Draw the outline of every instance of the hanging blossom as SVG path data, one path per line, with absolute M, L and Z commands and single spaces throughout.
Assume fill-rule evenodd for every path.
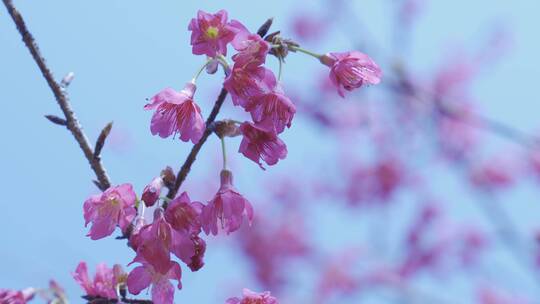
M 145 263 L 152 265 L 155 270 L 161 273 L 165 274 L 169 268 L 170 264 L 170 254 L 171 252 L 187 263 L 191 262 L 190 258 L 195 254 L 194 244 L 191 240 L 191 235 L 184 231 L 176 231 L 167 220 L 164 215 L 163 209 L 159 208 L 154 211 L 154 221 L 140 229 L 138 233 L 133 235 L 130 240 L 137 255 L 133 262 L 144 260 Z
M 349 51 L 351 52 L 333 53 L 327 53 L 320 58 L 321 62 L 329 67 L 330 67 L 330 78 L 333 84 L 337 87 L 339 95 L 343 97 L 345 96 L 344 90 L 351 91 L 364 85 L 369 84 L 377 84 L 381 81 L 382 73 L 381 69 L 378 66 L 370 57 L 363 53 L 356 51 Z
M 159 208 L 154 211 L 154 222 L 144 227 L 136 234 L 132 235 L 130 242 L 136 252 L 136 256 L 131 263 L 138 263 L 142 264 L 132 270 L 129 274 L 127 280 L 128 289 L 130 293 L 137 295 L 143 290 L 151 286 L 152 300 L 155 304 L 166 303 L 173 303 L 174 295 L 174 287 L 169 280 L 177 280 L 177 288 L 181 289 L 181 269 L 178 263 L 171 261 L 170 254 L 178 237 L 176 233 L 166 221 L 162 209 Z
M 269 75 L 273 75 L 272 71 L 261 66 L 265 61 L 270 48 L 268 43 L 255 34 L 247 36 L 247 39 L 241 42 L 236 46 L 239 52 L 232 57 L 234 64 L 231 72 L 224 82 L 224 86 L 231 95 L 234 105 L 240 105 L 245 109 L 251 104 L 253 96 L 259 95 L 264 93 L 264 88 L 263 84 L 268 81 Z
M 221 222 L 221 226 L 228 234 L 239 229 L 243 221 L 244 216 L 246 216 L 250 224 L 253 218 L 253 209 L 249 201 L 245 199 L 242 195 L 237 192 L 233 185 L 233 179 L 232 172 L 228 170 L 221 170 L 221 185 L 219 190 L 212 200 L 202 209 L 201 219 L 204 231 L 208 234 L 212 232 L 213 236 L 218 234 L 218 227 L 217 222 Z
M 128 289 L 131 294 L 138 295 L 143 290 L 151 286 L 152 301 L 156 304 L 172 304 L 174 299 L 174 287 L 170 280 L 176 280 L 178 283 L 176 288 L 181 289 L 181 269 L 179 264 L 175 262 L 169 261 L 163 271 L 157 271 L 153 266 L 141 259 L 137 261 L 142 263 L 142 265 L 135 268 L 128 274 L 127 281 Z
M 150 99 L 150 103 L 144 106 L 144 110 L 156 110 L 151 121 L 151 131 L 153 135 L 158 135 L 164 139 L 179 132 L 181 140 L 186 142 L 191 140 L 193 143 L 197 143 L 201 138 L 205 128 L 205 124 L 199 106 L 194 102 L 193 97 L 196 90 L 196 85 L 190 81 L 182 91 L 178 92 L 171 88 L 166 88 Z
M 107 267 L 106 265 L 102 263 L 97 265 L 96 272 L 92 281 L 89 277 L 86 262 L 80 262 L 75 271 L 72 275 L 75 280 L 85 291 L 86 295 L 96 297 L 101 297 L 109 299 L 118 299 L 117 289 L 120 286 L 125 286 L 127 276 L 120 265 L 114 265 L 112 269 Z
M 33 288 L 28 288 L 21 291 L 10 290 L 6 289 L 0 289 L 0 303 L 5 304 L 24 304 L 33 299 L 34 296 L 36 292 L 37 291 Z
M 255 67 L 246 67 L 235 64 L 234 63 L 231 74 L 224 81 L 224 86 L 231 96 L 234 105 L 243 107 L 245 109 L 251 105 L 253 97 L 263 94 L 263 88 L 262 84 L 271 72 L 271 71 L 261 66 Z
M 226 300 L 225 304 L 279 304 L 278 300 L 274 297 L 272 297 L 269 291 L 267 291 L 260 293 L 254 292 L 246 288 L 243 289 L 243 294 L 242 298 L 234 297 Z
M 191 202 L 189 197 L 185 191 L 169 203 L 166 211 L 160 208 L 155 210 L 153 222 L 141 228 L 130 237 L 130 244 L 137 254 L 132 263 L 141 263 L 128 276 L 128 288 L 131 293 L 137 294 L 151 285 L 152 299 L 155 303 L 172 303 L 174 294 L 174 288 L 170 280 L 178 281 L 177 287 L 181 289 L 181 269 L 179 264 L 171 260 L 171 252 L 187 265 L 193 271 L 199 270 L 204 264 L 203 259 L 207 244 L 198 235 L 201 231 L 201 226 L 199 220 L 202 204 L 198 202 Z
M 270 50 L 270 46 L 268 42 L 264 41 L 258 34 L 249 34 L 244 40 L 240 40 L 235 44 L 233 45 L 238 52 L 238 53 L 232 56 L 232 59 L 236 65 L 240 67 L 247 68 L 258 67 L 266 62 L 266 58 Z
M 238 151 L 246 157 L 257 163 L 264 171 L 264 168 L 261 163 L 261 159 L 269 165 L 274 165 L 281 159 L 285 158 L 287 154 L 287 149 L 285 144 L 282 140 L 278 138 L 276 134 L 252 123 L 245 122 L 239 127 L 243 137 Z
M 237 35 L 242 35 L 247 32 L 247 29 L 239 22 L 235 20 L 228 22 L 228 15 L 225 10 L 221 10 L 214 14 L 207 13 L 203 11 L 198 11 L 197 17 L 192 19 L 187 29 L 191 32 L 191 37 L 192 53 L 196 55 L 206 55 L 210 57 L 215 57 L 218 55 L 227 55 L 227 45 L 235 40 Z
M 206 242 L 197 235 L 201 232 L 201 224 L 199 219 L 203 208 L 203 204 L 199 202 L 192 202 L 185 191 L 182 194 L 169 203 L 164 215 L 167 222 L 176 233 L 173 233 L 173 253 L 185 263 L 192 271 L 196 271 L 203 267 L 204 263 L 203 259 L 205 254 L 206 246 Z
M 122 184 L 122 185 L 111 187 L 101 194 L 92 196 L 84 202 L 83 208 L 84 210 L 84 217 L 87 225 L 92 221 L 92 226 L 88 234 L 93 240 L 101 239 L 112 234 L 116 226 L 119 226 L 124 233 L 136 215 L 135 203 L 136 199 L 136 195 L 131 184 Z
M 245 109 L 250 112 L 253 120 L 257 125 L 273 133 L 278 134 L 284 131 L 285 127 L 290 128 L 296 109 L 293 103 L 285 94 L 281 86 L 276 79 L 273 73 L 265 73 L 265 77 L 263 81 L 264 86 L 262 92 L 253 96 L 252 101 Z

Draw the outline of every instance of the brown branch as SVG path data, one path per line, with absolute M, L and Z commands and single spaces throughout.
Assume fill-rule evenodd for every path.
M 208 138 L 214 130 L 213 124 L 223 104 L 228 93 L 226 89 L 222 88 L 220 93 L 215 103 L 211 112 L 206 121 L 206 128 L 200 140 L 192 148 L 176 177 L 174 185 L 169 190 L 167 197 L 170 199 L 174 199 L 180 187 L 186 178 L 200 150 Z M 258 29 L 257 34 L 263 38 L 268 32 L 273 20 L 271 17 Z M 167 201 L 162 205 L 165 209 L 167 206 Z
M 122 298 L 120 303 L 117 299 L 110 299 L 97 296 L 90 296 L 86 295 L 86 296 L 81 297 L 86 300 L 88 304 L 111 304 L 118 303 L 139 304 L 151 304 L 154 303 L 150 300 L 134 299 Z
M 102 130 L 99 135 L 95 145 L 94 152 L 94 158 L 99 158 L 102 150 L 104 146 L 106 138 L 108 137 L 111 131 L 113 124 L 113 122 L 109 122 Z
M 39 48 L 32 35 L 27 28 L 25 23 L 21 15 L 15 7 L 12 0 L 2 0 L 14 22 L 25 44 L 39 68 L 42 74 L 53 93 L 55 98 L 65 117 L 66 127 L 70 131 L 82 150 L 92 169 L 95 173 L 98 181 L 98 188 L 103 191 L 110 187 L 111 183 L 105 169 L 102 164 L 100 158 L 94 157 L 94 153 L 90 145 L 89 141 L 75 115 L 71 107 L 67 93 L 54 79 L 52 73 L 46 64 L 44 59 L 40 53 Z

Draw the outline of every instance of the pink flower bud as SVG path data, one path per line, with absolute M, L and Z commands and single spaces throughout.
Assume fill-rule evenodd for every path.
M 147 207 L 153 206 L 159 198 L 163 184 L 163 179 L 160 177 L 156 177 L 144 188 L 143 193 L 141 198 L 144 202 Z

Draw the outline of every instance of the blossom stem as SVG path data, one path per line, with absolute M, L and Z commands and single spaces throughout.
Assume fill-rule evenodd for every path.
M 291 45 L 290 44 L 289 48 L 294 51 L 296 51 L 309 55 L 318 59 L 320 59 L 323 55 L 313 52 L 310 51 L 297 46 Z
M 220 138 L 221 140 L 222 153 L 223 159 L 223 170 L 226 170 L 227 168 L 227 157 L 226 153 L 225 138 L 223 137 Z
M 217 58 L 220 63 L 221 63 L 225 70 L 229 70 L 229 65 L 230 67 L 228 60 L 227 62 L 227 58 L 220 54 Z
M 283 61 L 281 57 L 278 57 L 279 64 L 278 77 L 278 81 L 280 81 L 281 80 L 282 72 Z
M 205 68 L 207 67 L 210 62 L 212 62 L 212 59 L 208 59 L 201 67 L 197 72 L 196 74 L 191 81 L 194 85 L 196 81 Z

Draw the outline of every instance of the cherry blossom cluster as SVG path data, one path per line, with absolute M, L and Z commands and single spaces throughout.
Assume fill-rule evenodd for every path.
M 238 151 L 264 169 L 262 162 L 270 166 L 287 156 L 287 147 L 278 135 L 291 126 L 296 110 L 295 105 L 285 93 L 280 80 L 282 63 L 289 52 L 301 52 L 314 57 L 330 68 L 329 78 L 343 97 L 345 90 L 350 91 L 366 84 L 378 84 L 381 77 L 381 69 L 366 55 L 359 52 L 331 53 L 320 55 L 304 49 L 290 39 L 284 39 L 277 32 L 264 36 L 250 32 L 240 21 L 228 20 L 227 11 L 222 10 L 214 14 L 199 11 L 189 24 L 193 55 L 206 55 L 206 61 L 190 82 L 180 91 L 168 87 L 151 98 L 144 109 L 154 111 L 150 126 L 151 134 L 165 138 L 177 135 L 181 141 L 198 144 L 208 130 L 215 133 L 222 141 L 223 167 L 220 174 L 221 184 L 214 197 L 206 203 L 191 200 L 186 191 L 173 198 L 161 197 L 162 190 L 174 184 L 174 174 L 169 167 L 144 188 L 139 200 L 131 184 L 123 184 L 110 187 L 102 193 L 88 198 L 84 204 L 84 217 L 87 225 L 91 224 L 88 236 L 94 241 L 109 236 L 118 228 L 136 255 L 131 263 L 138 265 L 126 275 L 118 264 L 111 269 L 103 265 L 99 265 L 93 281 L 89 279 L 85 262 L 79 264 L 73 278 L 84 288 L 87 297 L 121 300 L 127 290 L 130 294 L 137 295 L 147 288 L 151 288 L 152 300 L 155 304 L 173 303 L 175 287 L 181 288 L 182 269 L 179 262 L 183 263 L 192 271 L 197 271 L 203 267 L 206 244 L 200 233 L 216 235 L 221 231 L 229 234 L 239 229 L 245 220 L 251 225 L 254 215 L 252 204 L 234 188 L 233 174 L 226 166 L 225 137 L 243 136 Z M 251 121 L 240 122 L 232 119 L 227 119 L 206 125 L 202 117 L 201 109 L 194 100 L 197 79 L 205 69 L 209 75 L 216 73 L 221 66 L 225 75 L 222 87 L 231 95 L 232 103 L 250 114 Z M 242 298 L 227 299 L 228 304 L 256 303 L 267 304 L 277 304 L 277 300 L 268 293 L 258 294 L 245 289 Z M 280 69 L 277 77 L 265 64 L 269 54 L 278 58 Z M 236 51 L 230 64 L 226 57 L 229 45 Z M 147 208 L 153 208 L 153 218 L 150 222 L 144 215 Z

